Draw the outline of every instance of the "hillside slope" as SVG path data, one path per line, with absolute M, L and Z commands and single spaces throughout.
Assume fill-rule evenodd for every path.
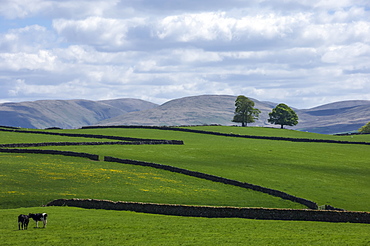
M 167 125 L 171 126 L 178 125 L 196 125 L 209 124 L 236 125 L 232 121 L 234 114 L 236 96 L 220 95 L 204 95 L 198 96 L 188 97 L 172 100 L 164 104 L 146 111 L 134 112 L 108 119 L 98 123 L 98 125 Z M 370 101 L 362 100 L 354 100 L 331 103 L 310 109 L 294 109 L 298 115 L 299 119 L 299 124 L 293 127 L 288 126 L 285 128 L 318 133 L 330 134 L 355 131 L 365 124 L 370 121 Z M 252 126 L 258 126 L 279 127 L 268 123 L 268 115 L 277 103 L 268 102 L 264 102 L 251 98 L 255 103 L 255 107 L 262 111 L 257 121 L 248 125 Z
M 310 109 L 302 110 L 297 110 L 299 118 L 299 124 L 293 128 L 298 130 L 318 133 L 329 134 L 347 132 L 355 131 L 370 121 L 370 101 L 362 100 L 353 100 L 351 101 L 346 101 L 331 103 Z
M 43 100 L 31 102 L 9 103 L 0 104 L 0 125 L 9 126 L 29 128 L 45 128 L 49 127 L 72 128 L 77 128 L 86 125 L 91 125 L 103 120 L 134 111 L 145 110 L 156 106 L 156 104 L 141 100 L 135 99 L 117 99 L 115 100 L 96 101 L 82 100 Z
M 45 128 L 50 127 L 75 128 L 91 125 L 165 125 L 169 126 L 184 125 L 200 125 L 207 124 L 238 125 L 232 121 L 234 114 L 236 96 L 224 95 L 203 95 L 180 98 L 172 100 L 160 105 L 137 99 L 121 99 L 97 101 L 79 100 L 46 100 L 42 101 L 0 104 L 0 125 L 30 128 Z M 352 100 L 332 103 L 309 109 L 294 109 L 299 117 L 299 125 L 292 127 L 285 128 L 318 133 L 330 134 L 355 131 L 370 121 L 370 101 L 362 100 Z M 260 118 L 254 123 L 248 125 L 255 126 L 280 127 L 268 123 L 268 115 L 277 103 L 260 101 L 251 98 L 255 103 L 255 107 L 261 111 Z
M 177 125 L 190 125 L 213 124 L 232 125 L 237 123 L 232 123 L 235 107 L 234 107 L 236 97 L 227 95 L 204 95 L 202 96 L 196 96 L 188 97 L 172 100 L 152 109 L 144 111 L 130 113 L 100 122 L 99 125 L 168 125 L 172 126 Z M 274 107 L 270 104 L 261 102 L 257 100 L 253 99 L 256 104 L 255 106 L 262 111 L 260 119 L 251 125 L 257 125 L 262 126 L 266 125 L 268 113 Z

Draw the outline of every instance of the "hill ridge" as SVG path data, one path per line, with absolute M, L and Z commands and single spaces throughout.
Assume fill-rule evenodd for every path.
M 46 128 L 50 127 L 69 128 L 78 128 L 83 126 L 100 125 L 147 125 L 168 126 L 213 124 L 228 125 L 233 125 L 232 119 L 234 114 L 236 96 L 228 95 L 199 95 L 173 99 L 160 105 L 138 99 L 127 98 L 95 101 L 78 99 L 72 100 L 42 100 L 30 102 L 10 103 L 0 103 L 0 125 L 27 128 Z M 299 124 L 288 129 L 327 134 L 331 134 L 355 131 L 370 121 L 370 100 L 348 100 L 326 104 L 308 109 L 294 109 L 299 117 Z M 249 126 L 275 127 L 267 122 L 268 114 L 277 103 L 261 101 L 251 98 L 255 103 L 255 107 L 261 110 L 260 118 Z
M 94 124 L 102 120 L 110 118 L 130 112 L 148 109 L 157 106 L 157 104 L 138 99 L 132 99 L 126 98 L 124 99 L 94 101 L 81 99 L 67 100 L 45 100 L 31 101 L 16 103 L 4 103 L 0 104 L 0 125 L 27 128 L 47 128 L 51 127 L 68 128 L 78 128 L 82 126 Z

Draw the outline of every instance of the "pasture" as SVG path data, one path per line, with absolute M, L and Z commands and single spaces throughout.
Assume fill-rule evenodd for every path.
M 30 208 L 8 209 L 0 210 L 0 233 L 1 245 L 131 245 L 245 245 L 370 245 L 369 224 L 332 223 L 320 222 L 276 221 L 251 220 L 234 218 L 205 218 L 181 217 L 146 214 L 123 211 L 91 210 L 68 207 L 35 207 Z M 21 213 L 26 213 L 44 210 L 49 215 L 47 228 L 35 229 L 35 222 L 31 220 L 27 231 L 18 231 L 15 218 Z
M 265 244 L 336 245 L 341 243 L 363 245 L 370 244 L 369 225 L 364 224 L 280 221 L 264 221 L 241 219 L 222 219 L 190 218 L 144 214 L 122 211 L 87 210 L 74 208 L 38 207 L 58 198 L 86 198 L 178 204 L 247 207 L 291 208 L 304 208 L 301 205 L 266 194 L 157 169 L 71 157 L 53 155 L 0 153 L 0 208 L 2 220 L 9 222 L 1 224 L 0 235 L 13 235 L 20 238 L 28 236 L 37 242 L 39 233 L 46 236 L 51 245 L 63 245 L 68 240 L 73 244 L 99 245 L 107 239 L 111 244 L 142 245 L 203 245 L 226 244 Z M 105 156 L 110 156 L 169 165 L 271 188 L 314 201 L 320 205 L 329 204 L 335 207 L 356 211 L 370 211 L 368 200 L 370 193 L 369 179 L 370 171 L 368 145 L 296 142 L 239 138 L 154 129 L 103 129 L 58 130 L 54 132 L 103 135 L 172 140 L 183 140 L 185 145 L 122 145 L 37 147 L 37 149 L 47 149 L 83 152 Z M 277 129 L 228 127 L 214 127 L 190 128 L 195 129 L 247 135 L 326 139 L 349 141 L 370 141 L 370 136 L 329 136 Z M 0 132 L 0 144 L 48 142 L 109 141 L 100 139 L 68 137 L 11 132 Z M 31 221 L 28 232 L 16 232 L 16 217 L 23 212 L 46 212 L 51 215 L 46 230 L 35 230 Z M 12 243 L 11 238 L 0 236 L 3 242 Z

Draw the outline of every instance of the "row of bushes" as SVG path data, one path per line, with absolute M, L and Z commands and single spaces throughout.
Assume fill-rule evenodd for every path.
M 223 136 L 231 137 L 246 138 L 255 139 L 274 140 L 281 141 L 304 142 L 328 143 L 347 144 L 353 144 L 370 145 L 370 142 L 366 142 L 344 141 L 337 140 L 315 139 L 299 138 L 279 137 L 267 136 L 245 135 L 234 134 L 228 133 L 224 133 L 209 131 L 200 130 L 184 128 L 175 127 L 161 126 L 138 126 L 130 125 L 126 126 L 122 125 L 120 126 L 90 126 L 82 127 L 82 129 L 106 128 L 136 128 L 149 129 L 168 130 L 186 132 L 205 134 Z
M 233 217 L 240 218 L 271 220 L 317 221 L 330 222 L 340 222 L 363 223 L 370 223 L 370 213 L 366 212 L 352 212 L 342 211 L 320 210 L 312 210 L 278 209 L 256 208 L 220 207 L 202 206 L 177 205 L 130 202 L 115 202 L 107 200 L 81 199 L 57 199 L 47 204 L 47 206 L 69 206 L 90 209 L 123 210 L 146 213 L 183 216 L 199 217 L 220 218 L 229 218 Z
M 186 175 L 204 179 L 212 181 L 226 184 L 240 187 L 249 189 L 260 192 L 266 193 L 270 195 L 278 197 L 298 203 L 302 204 L 306 206 L 311 209 L 316 209 L 319 207 L 316 203 L 306 199 L 293 196 L 281 191 L 276 190 L 267 188 L 260 186 L 238 181 L 233 180 L 221 177 L 184 169 L 171 166 L 147 162 L 138 161 L 126 159 L 122 159 L 106 156 L 105 155 L 104 161 L 110 162 L 114 162 L 134 165 L 147 166 L 155 168 L 169 171 Z
M 69 151 L 47 150 L 35 149 L 14 149 L 4 148 L 0 148 L 0 152 L 7 153 L 18 153 L 37 154 L 43 154 L 60 155 L 78 157 L 87 158 L 95 161 L 99 161 L 99 155 L 90 154 L 86 153 L 75 152 Z

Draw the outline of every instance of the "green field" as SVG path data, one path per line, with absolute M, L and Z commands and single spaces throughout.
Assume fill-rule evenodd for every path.
M 203 218 L 181 217 L 146 214 L 122 211 L 89 210 L 77 208 L 55 207 L 47 207 L 43 208 L 28 208 L 0 210 L 0 233 L 1 245 L 334 245 L 370 245 L 369 225 L 360 224 L 313 222 L 277 221 L 252 220 L 232 218 Z M 50 217 L 46 229 L 34 229 L 35 223 L 31 222 L 27 231 L 19 231 L 16 227 L 16 216 L 21 213 L 30 213 L 28 212 L 43 211 L 48 213 Z
M 89 210 L 70 208 L 37 207 L 59 198 L 88 198 L 127 201 L 198 205 L 285 208 L 303 208 L 302 205 L 257 192 L 156 169 L 101 161 L 93 161 L 82 158 L 36 154 L 18 154 L 0 153 L 0 214 L 4 222 L 0 229 L 0 239 L 6 244 L 12 245 L 12 238 L 17 238 L 20 245 L 28 238 L 30 242 L 37 242 L 40 234 L 46 236 L 49 245 L 64 245 L 68 240 L 70 244 L 103 245 L 105 240 L 118 245 L 223 245 L 227 244 L 274 245 L 370 245 L 369 225 L 340 223 L 269 221 L 230 219 L 187 218 L 113 211 Z M 94 134 L 128 137 L 175 140 L 183 140 L 185 145 L 118 145 L 42 147 L 46 149 L 76 151 L 107 156 L 145 161 L 174 166 L 271 188 L 314 201 L 320 205 L 329 204 L 335 207 L 356 211 L 370 211 L 369 197 L 370 193 L 370 154 L 367 145 L 292 142 L 228 137 L 185 132 L 149 129 L 102 129 L 58 130 L 63 133 Z M 277 129 L 229 127 L 191 127 L 195 129 L 246 135 L 325 139 L 370 142 L 370 135 L 348 136 L 331 136 Z M 106 141 L 110 140 L 78 138 L 15 132 L 0 132 L 0 144 L 19 143 L 87 141 Z M 36 230 L 32 227 L 26 232 L 18 232 L 15 219 L 19 213 L 46 211 L 50 214 L 48 229 Z
M 81 158 L 28 154 L 0 154 L 1 168 L 1 181 L 2 191 L 0 192 L 1 208 L 12 208 L 22 206 L 38 206 L 59 198 L 84 198 L 105 199 L 117 201 L 127 201 L 198 205 L 262 207 L 268 207 L 303 208 L 303 206 L 295 203 L 261 193 L 227 185 L 160 170 L 144 167 L 86 160 Z

